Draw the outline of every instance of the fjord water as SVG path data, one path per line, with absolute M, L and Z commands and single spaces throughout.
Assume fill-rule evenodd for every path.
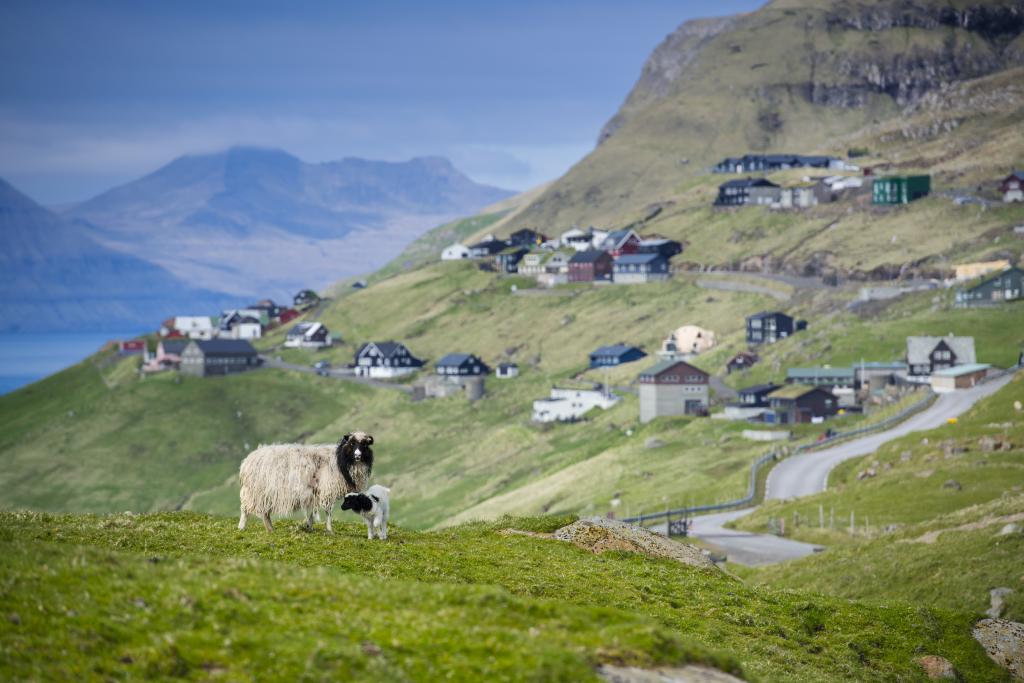
M 101 348 L 107 341 L 135 336 L 133 333 L 115 332 L 89 332 L 85 333 L 10 333 L 0 334 L 0 394 L 5 394 L 38 380 L 80 361 Z

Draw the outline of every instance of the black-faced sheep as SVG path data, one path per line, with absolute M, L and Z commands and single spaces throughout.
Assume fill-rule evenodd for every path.
M 332 533 L 332 509 L 336 500 L 352 492 L 360 492 L 366 489 L 373 466 L 373 437 L 362 432 L 347 434 L 336 444 L 280 444 L 262 445 L 248 455 L 242 463 L 239 471 L 241 511 L 238 528 L 244 530 L 248 515 L 261 516 L 268 533 L 273 531 L 271 515 L 286 515 L 299 510 L 303 511 L 307 528 L 312 528 L 312 515 L 322 509 L 326 514 L 326 529 Z

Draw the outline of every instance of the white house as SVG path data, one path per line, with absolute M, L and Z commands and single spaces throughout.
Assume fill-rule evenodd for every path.
M 191 339 L 209 340 L 214 338 L 216 329 L 213 320 L 210 316 L 178 316 L 174 318 L 174 329 Z
M 592 248 L 593 236 L 591 232 L 577 228 L 573 228 L 560 235 L 559 242 L 562 247 L 571 248 L 577 251 L 585 251 Z
M 257 339 L 261 337 L 262 329 L 259 311 L 251 309 L 225 311 L 220 320 L 217 333 L 217 338 L 228 339 Z
M 543 423 L 561 421 L 573 421 L 581 419 L 587 412 L 594 408 L 609 409 L 619 402 L 620 396 L 596 389 L 581 389 L 552 387 L 550 398 L 534 400 L 532 420 Z
M 471 258 L 471 252 L 469 248 L 459 243 L 455 243 L 443 249 L 441 256 L 441 260 L 459 260 Z
M 716 345 L 716 335 L 714 331 L 694 325 L 684 325 L 674 331 L 663 341 L 661 351 L 657 354 L 664 359 L 684 358 L 707 351 Z
M 496 367 L 495 372 L 496 377 L 501 378 L 513 378 L 519 376 L 519 368 L 516 363 L 506 362 L 502 362 Z
M 321 322 L 304 322 L 296 325 L 288 332 L 284 345 L 288 348 L 311 348 L 316 349 L 330 347 L 334 341 L 330 332 Z

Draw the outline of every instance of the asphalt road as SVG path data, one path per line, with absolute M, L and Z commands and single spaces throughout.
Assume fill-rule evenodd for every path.
M 388 382 L 354 375 L 351 370 L 346 371 L 336 368 L 328 369 L 322 372 L 310 366 L 275 360 L 274 356 L 260 355 L 263 367 L 271 368 L 284 369 L 327 377 L 366 385 L 384 389 L 389 389 L 411 394 L 414 390 L 408 385 Z
M 766 497 L 772 499 L 797 498 L 826 490 L 828 476 L 832 469 L 845 460 L 874 452 L 882 444 L 912 432 L 934 428 L 965 412 L 979 400 L 997 391 L 1010 381 L 1012 374 L 970 389 L 941 395 L 930 407 L 888 430 L 843 443 L 827 449 L 803 453 L 784 460 L 774 467 L 768 477 Z M 805 556 L 822 549 L 821 547 L 775 536 L 757 534 L 725 528 L 725 524 L 753 512 L 757 508 L 745 508 L 695 517 L 691 526 L 691 534 L 722 550 L 730 561 L 751 566 L 777 563 Z

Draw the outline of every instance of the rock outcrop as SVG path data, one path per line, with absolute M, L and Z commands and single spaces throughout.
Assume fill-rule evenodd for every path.
M 610 551 L 621 551 L 634 552 L 654 557 L 671 559 L 689 565 L 697 567 L 711 568 L 715 566 L 709 557 L 697 547 L 681 543 L 632 525 L 599 517 L 579 520 L 554 532 L 553 537 L 559 540 L 571 542 L 580 547 L 595 553 Z
M 981 620 L 974 626 L 973 633 L 974 637 L 984 648 L 989 657 L 998 665 L 1008 671 L 1017 680 L 1024 681 L 1024 624 L 1006 620 L 989 618 Z
M 738 678 L 730 674 L 704 666 L 690 665 L 682 667 L 661 667 L 654 669 L 643 669 L 635 667 L 604 665 L 599 668 L 597 673 L 601 678 L 610 683 L 743 683 L 743 679 Z
M 914 660 L 924 671 L 927 677 L 931 680 L 951 680 L 955 681 L 960 680 L 959 674 L 951 662 L 945 658 L 935 655 L 927 655 Z

